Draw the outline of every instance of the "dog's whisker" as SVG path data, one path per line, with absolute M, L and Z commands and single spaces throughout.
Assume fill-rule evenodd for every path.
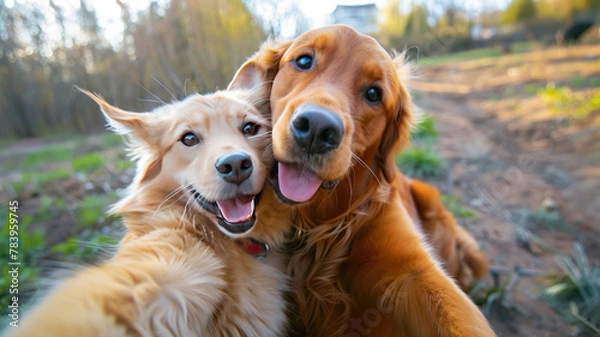
M 155 211 L 153 212 L 152 217 L 156 216 L 157 211 L 158 213 L 164 205 L 180 192 L 184 190 L 188 186 L 180 186 L 165 196 L 157 207 Z M 182 197 L 186 197 L 184 195 L 180 195 L 177 200 L 174 200 L 173 203 L 175 203 L 179 201 Z
M 148 93 L 154 97 L 158 102 L 162 104 L 166 104 L 165 102 L 156 95 L 150 91 L 150 90 L 145 87 L 140 83 L 138 81 L 138 85 Z
M 162 102 L 156 100 L 148 99 L 136 99 L 139 101 L 143 102 L 147 102 L 161 104 Z
M 375 173 L 360 157 L 353 153 L 352 154 L 352 158 L 356 160 L 360 165 L 367 169 L 376 180 L 379 186 L 380 185 L 381 187 L 381 181 L 380 181 L 378 176 Z
M 177 99 L 177 97 L 162 83 L 156 78 L 154 77 L 151 78 L 156 82 L 162 87 L 170 94 L 174 101 L 178 100 Z

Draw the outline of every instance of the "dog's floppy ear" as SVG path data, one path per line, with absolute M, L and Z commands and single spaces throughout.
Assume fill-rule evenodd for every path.
M 395 155 L 401 148 L 409 143 L 410 137 L 410 131 L 413 121 L 413 107 L 409 92 L 406 87 L 406 83 L 412 76 L 412 71 L 411 66 L 405 59 L 405 54 L 401 53 L 393 59 L 393 63 L 396 69 L 400 82 L 398 98 L 395 110 L 385 129 L 378 151 L 378 161 L 386 180 L 390 182 L 394 179 L 397 170 L 395 160 Z
M 271 84 L 279 68 L 282 56 L 291 44 L 291 41 L 282 41 L 268 40 L 262 44 L 259 50 L 245 62 L 235 74 L 233 79 L 228 86 L 228 90 L 243 89 L 255 89 L 263 86 L 270 93 Z

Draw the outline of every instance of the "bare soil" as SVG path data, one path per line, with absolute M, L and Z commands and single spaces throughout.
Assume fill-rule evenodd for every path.
M 594 79 L 600 76 L 600 45 L 581 45 L 564 49 L 554 48 L 492 58 L 448 63 L 422 68 L 419 79 L 414 83 L 415 99 L 422 109 L 433 116 L 440 136 L 436 149 L 445 160 L 448 175 L 438 185 L 444 192 L 461 196 L 466 205 L 478 213 L 477 219 L 462 221 L 485 249 L 493 269 L 500 276 L 486 280 L 490 284 L 508 282 L 517 268 L 546 274 L 558 271 L 554 256 L 563 253 L 570 254 L 576 241 L 582 242 L 591 261 L 599 263 L 600 250 L 600 111 L 594 111 L 584 118 L 574 117 L 566 106 L 565 111 L 557 111 L 541 98 L 540 92 L 551 82 L 557 87 L 570 87 L 573 94 L 583 101 L 600 90 Z M 495 305 L 488 318 L 499 336 L 568 336 L 574 331 L 538 298 L 545 282 L 543 277 L 520 275 L 511 288 L 506 308 Z M 537 210 L 553 202 L 565 221 L 566 226 L 559 228 L 530 228 L 532 236 L 523 235 L 523 218 L 518 216 L 524 210 Z

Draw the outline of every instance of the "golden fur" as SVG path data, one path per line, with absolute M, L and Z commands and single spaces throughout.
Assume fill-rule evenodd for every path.
M 288 270 L 292 278 L 293 293 L 298 313 L 293 315 L 292 336 L 495 336 L 479 310 L 445 272 L 426 242 L 421 230 L 412 219 L 424 198 L 419 189 L 410 190 L 410 184 L 395 167 L 394 154 L 409 141 L 409 130 L 412 120 L 412 102 L 403 82 L 407 79 L 408 67 L 402 54 L 392 59 L 374 39 L 360 34 L 347 26 L 333 26 L 310 31 L 289 42 L 268 42 L 240 68 L 232 83 L 261 82 L 271 85 L 271 111 L 273 126 L 273 149 L 278 165 L 295 165 L 299 172 L 309 172 L 331 187 L 340 181 L 332 190 L 319 189 L 310 200 L 296 206 L 297 222 L 303 231 L 303 246 L 292 255 Z M 327 110 L 343 121 L 343 137 L 336 148 L 324 154 L 310 154 L 295 142 L 290 122 L 295 113 L 308 104 Z M 367 103 L 366 92 L 372 88 L 376 89 L 381 99 Z M 313 60 L 308 70 L 301 67 L 301 58 L 307 55 Z M 445 213 L 442 223 L 454 225 L 454 220 Z M 428 229 L 429 219 L 424 220 L 424 229 L 433 233 L 439 229 Z M 416 196 L 414 206 L 411 197 L 412 191 Z
M 264 93 L 245 91 L 224 91 L 205 96 L 194 95 L 181 102 L 165 105 L 150 113 L 131 113 L 111 106 L 98 96 L 87 92 L 101 107 L 113 129 L 128 136 L 133 157 L 137 162 L 137 174 L 125 197 L 113 209 L 113 213 L 122 214 L 127 233 L 113 258 L 97 266 L 85 268 L 60 284 L 26 315 L 19 329 L 9 331 L 11 336 L 55 336 L 59 337 L 78 336 L 282 336 L 286 322 L 286 307 L 283 295 L 288 287 L 284 256 L 278 251 L 290 226 L 289 215 L 282 211 L 274 212 L 281 205 L 271 189 L 264 189 L 255 214 L 260 219 L 247 234 L 226 235 L 214 215 L 200 207 L 190 188 L 194 188 L 209 199 L 230 198 L 238 193 L 257 194 L 263 187 L 272 158 L 269 146 L 270 127 L 267 121 L 250 102 L 256 102 Z M 215 157 L 230 150 L 244 151 L 252 157 L 253 171 L 249 179 L 237 186 L 225 183 L 215 171 Z M 272 252 L 263 260 L 259 260 L 242 249 L 236 240 L 250 237 L 269 244 Z M 200 137 L 201 142 L 193 146 L 185 146 L 181 140 L 188 131 Z M 245 134 L 240 130 L 248 121 L 261 126 L 256 135 Z

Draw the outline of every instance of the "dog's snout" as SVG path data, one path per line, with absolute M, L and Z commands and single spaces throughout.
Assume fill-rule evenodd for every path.
M 329 111 L 314 105 L 308 105 L 300 108 L 294 115 L 291 121 L 290 126 L 294 139 L 301 148 L 309 154 L 323 154 L 335 149 L 340 145 L 344 132 L 344 128 L 343 123 L 339 116 Z
M 240 184 L 251 176 L 253 169 L 252 158 L 247 154 L 243 152 L 237 152 L 228 154 L 222 156 L 216 161 L 215 166 L 218 173 L 222 176 L 224 180 L 231 183 Z

